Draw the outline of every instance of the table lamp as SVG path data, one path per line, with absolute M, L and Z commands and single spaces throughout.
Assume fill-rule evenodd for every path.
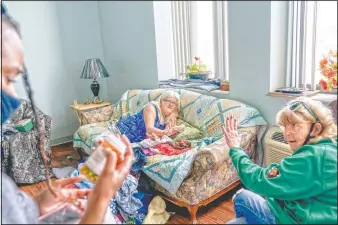
M 90 87 L 94 95 L 93 103 L 97 104 L 102 102 L 102 101 L 99 97 L 99 92 L 100 86 L 98 82 L 95 80 L 98 78 L 106 78 L 110 76 L 100 59 L 96 58 L 92 59 L 87 59 L 84 65 L 80 79 L 93 79 L 93 81 Z

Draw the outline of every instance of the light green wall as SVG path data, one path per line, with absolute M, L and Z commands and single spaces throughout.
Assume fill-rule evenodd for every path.
M 127 89 L 138 88 L 146 89 L 151 88 L 156 88 L 158 82 L 157 65 L 154 18 L 153 13 L 153 3 L 149 1 L 138 2 L 134 1 L 99 1 L 99 12 L 102 38 L 103 52 L 106 65 L 108 70 L 112 76 L 107 81 L 109 99 L 113 102 L 118 101 L 122 95 Z
M 127 89 L 136 88 L 156 88 L 158 80 L 158 69 L 153 2 L 149 1 L 137 2 L 108 1 L 78 2 L 73 1 L 53 2 L 4 2 L 7 6 L 10 12 L 21 24 L 27 63 L 38 106 L 42 110 L 47 114 L 53 117 L 52 140 L 71 136 L 78 127 L 78 122 L 74 112 L 68 107 L 76 99 L 81 101 L 93 95 L 89 87 L 91 81 L 79 79 L 83 64 L 86 58 L 97 57 L 101 58 L 112 77 L 99 81 L 101 85 L 100 95 L 115 103 Z M 245 102 L 257 108 L 270 124 L 274 124 L 277 111 L 286 103 L 286 99 L 266 97 L 270 86 L 282 85 L 285 68 L 285 51 L 287 2 L 274 2 L 228 1 L 229 41 L 229 67 L 231 87 L 229 98 Z M 18 82 L 17 87 L 20 96 L 25 96 L 22 83 Z
M 277 45 L 271 46 L 270 43 L 276 40 L 271 40 L 271 27 L 276 21 L 271 22 L 271 4 L 276 4 L 269 1 L 229 1 L 228 6 L 229 63 L 230 98 L 250 104 L 258 109 L 269 124 L 275 124 L 275 116 L 279 109 L 286 103 L 286 99 L 269 97 L 265 95 L 270 91 L 270 85 L 271 79 L 279 79 L 279 76 L 285 76 L 285 67 L 279 67 L 275 68 L 276 72 L 275 76 L 270 76 L 270 66 L 276 64 L 285 62 L 285 51 L 280 54 L 277 58 L 271 56 L 271 47 L 277 47 L 282 47 Z M 286 37 L 286 32 L 283 40 L 282 38 L 280 45 L 285 45 Z M 287 29 L 280 25 L 279 29 Z M 281 9 L 287 10 L 281 4 Z M 286 17 L 283 24 L 287 23 Z M 288 3 L 284 2 L 284 6 Z
M 25 59 L 27 66 L 37 105 L 43 112 L 52 117 L 52 133 L 51 142 L 58 142 L 71 138 L 79 125 L 76 114 L 69 106 L 72 104 L 75 99 L 82 101 L 86 98 L 91 97 L 92 93 L 90 87 L 91 80 L 83 80 L 79 79 L 85 59 L 93 57 L 98 57 L 103 58 L 97 2 L 92 2 L 88 1 L 84 2 L 78 1 L 59 2 L 51 1 L 31 1 L 27 2 L 19 1 L 6 1 L 4 2 L 12 16 L 20 23 L 25 51 Z M 20 78 L 15 86 L 20 97 L 25 97 L 26 94 Z M 107 90 L 106 81 L 102 80 L 100 81 L 101 86 L 100 95 L 107 99 Z

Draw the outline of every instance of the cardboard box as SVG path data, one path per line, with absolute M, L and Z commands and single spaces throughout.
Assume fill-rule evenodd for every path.
M 33 127 L 33 124 L 31 119 L 26 119 L 24 120 L 20 120 L 17 124 L 15 128 L 19 131 L 22 132 L 26 132 L 30 131 Z

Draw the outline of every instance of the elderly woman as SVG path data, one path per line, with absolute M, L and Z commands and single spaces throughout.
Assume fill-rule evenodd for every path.
M 228 117 L 226 125 L 223 129 L 225 140 L 230 149 L 229 154 L 242 182 L 249 190 L 239 190 L 233 198 L 235 212 L 237 218 L 227 223 L 238 224 L 244 223 L 255 224 L 267 224 L 284 223 L 289 224 L 300 223 L 305 224 L 309 223 L 324 224 L 332 223 L 337 224 L 337 127 L 333 120 L 331 112 L 320 103 L 305 97 L 301 97 L 292 101 L 277 114 L 277 122 L 284 132 L 284 136 L 293 152 L 292 156 L 285 158 L 278 164 L 271 164 L 266 169 L 252 163 L 250 159 L 240 147 L 240 137 L 237 131 L 237 121 Z
M 154 101 L 147 104 L 142 110 L 135 114 L 131 116 L 122 119 L 116 122 L 111 122 L 108 128 L 112 130 L 117 127 L 120 133 L 126 135 L 129 139 L 131 143 L 143 141 L 147 136 L 147 134 L 151 134 L 160 137 L 164 135 L 171 136 L 181 131 L 181 127 L 175 126 L 178 115 L 179 105 L 179 96 L 177 92 L 168 90 L 163 93 L 158 103 Z

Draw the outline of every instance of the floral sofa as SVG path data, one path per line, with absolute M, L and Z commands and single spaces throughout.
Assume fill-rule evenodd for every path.
M 237 101 L 226 99 L 220 99 L 190 91 L 179 89 L 177 91 L 180 96 L 180 118 L 181 118 L 202 133 L 202 137 L 193 141 L 194 145 L 193 149 L 178 155 L 170 156 L 160 155 L 148 156 L 146 165 L 142 169 L 144 173 L 148 176 L 152 186 L 155 190 L 162 194 L 164 198 L 180 206 L 187 207 L 191 215 L 193 223 L 196 223 L 196 214 L 199 207 L 207 204 L 239 184 L 239 179 L 229 157 L 227 148 L 222 137 L 221 127 L 226 118 L 231 115 L 237 119 L 242 139 L 242 145 L 247 154 L 258 164 L 262 164 L 263 152 L 260 142 L 267 127 L 267 124 L 258 111 L 253 107 Z M 115 120 L 136 113 L 149 102 L 159 99 L 164 89 L 143 90 L 133 89 L 125 92 L 119 102 L 109 108 L 104 109 L 106 113 L 101 113 L 99 109 L 86 116 L 91 117 L 96 114 L 95 118 L 100 118 L 99 114 L 106 114 L 101 116 L 107 118 L 107 110 L 112 112 L 111 120 Z M 97 122 L 81 126 L 74 135 L 74 148 L 80 148 L 88 154 L 90 154 L 94 139 L 98 135 L 107 130 L 108 121 L 97 121 Z M 137 147 L 137 142 L 132 146 Z

